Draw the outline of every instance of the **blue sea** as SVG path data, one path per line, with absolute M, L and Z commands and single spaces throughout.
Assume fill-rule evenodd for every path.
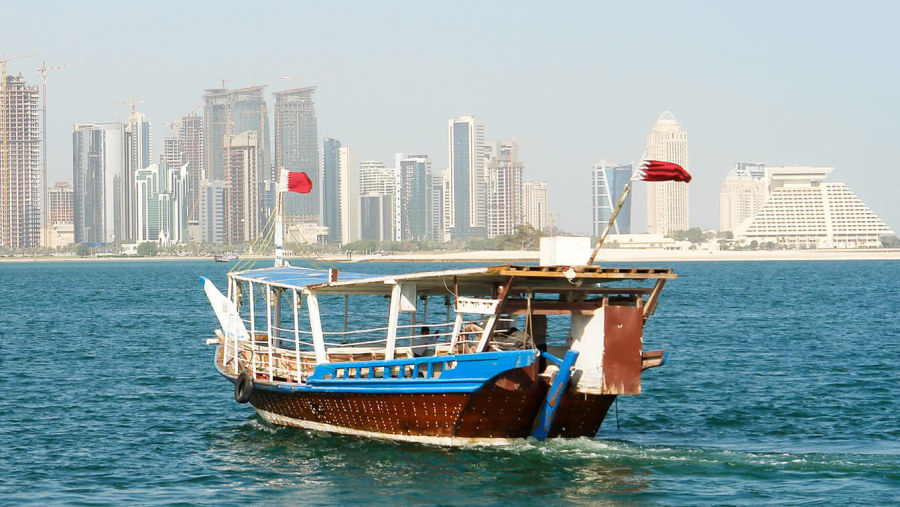
M 768 503 L 889 504 L 900 500 L 900 262 L 856 261 L 667 263 L 680 276 L 667 284 L 657 311 L 645 330 L 645 349 L 668 349 L 669 362 L 644 374 L 644 395 L 620 398 L 595 438 L 522 443 L 502 448 L 445 448 L 377 441 L 269 426 L 247 406 L 234 403 L 232 385 L 215 373 L 212 348 L 204 344 L 217 325 L 197 277 L 206 275 L 222 286 L 228 266 L 207 261 L 0 263 L 0 504 L 341 504 L 345 503 L 532 504 L 721 504 Z M 358 272 L 389 273 L 464 265 L 375 263 L 340 266 Z

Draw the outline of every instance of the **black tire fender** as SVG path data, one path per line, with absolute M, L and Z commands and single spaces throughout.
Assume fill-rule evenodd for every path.
M 234 394 L 235 400 L 239 403 L 246 403 L 250 400 L 253 390 L 253 378 L 249 371 L 243 371 L 238 377 L 235 382 L 235 387 Z

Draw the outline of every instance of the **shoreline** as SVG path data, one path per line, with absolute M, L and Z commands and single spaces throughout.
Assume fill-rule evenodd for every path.
M 900 260 L 900 249 L 830 250 L 725 251 L 669 251 L 654 249 L 602 249 L 596 260 L 597 265 L 606 262 L 724 262 L 791 261 Z M 418 252 L 378 255 L 357 255 L 349 259 L 344 255 L 326 255 L 315 259 L 324 262 L 354 263 L 361 262 L 474 262 L 493 263 L 538 262 L 541 256 L 538 251 L 521 251 Z M 0 263 L 89 262 L 93 261 L 114 262 L 157 261 L 213 261 L 212 256 L 99 257 L 53 256 L 29 257 L 0 257 Z M 241 259 L 270 260 L 271 256 L 253 256 Z M 300 258 L 294 257 L 285 257 L 289 260 Z

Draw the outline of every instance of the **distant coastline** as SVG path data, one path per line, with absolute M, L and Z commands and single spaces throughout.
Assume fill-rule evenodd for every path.
M 822 250 L 782 250 L 730 251 L 686 250 L 669 251 L 656 249 L 602 249 L 595 263 L 612 262 L 682 262 L 705 261 L 812 261 L 835 260 L 900 260 L 900 249 Z M 539 262 L 539 251 L 510 251 L 419 252 L 399 253 L 383 255 L 354 255 L 350 260 L 344 255 L 328 255 L 318 258 L 324 261 L 335 262 L 478 262 L 493 263 L 516 262 Z M 202 260 L 214 261 L 211 256 L 99 257 L 81 257 L 71 256 L 49 257 L 39 256 L 35 257 L 0 257 L 0 263 L 61 262 L 107 261 L 112 262 Z M 256 259 L 268 259 L 270 256 L 255 256 Z

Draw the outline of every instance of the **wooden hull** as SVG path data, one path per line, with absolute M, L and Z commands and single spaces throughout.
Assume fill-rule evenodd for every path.
M 536 375 L 535 365 L 505 372 L 474 393 L 403 393 L 287 392 L 256 384 L 250 399 L 252 405 L 269 423 L 345 434 L 446 445 L 475 443 L 491 444 L 526 438 L 531 434 L 534 422 L 548 389 L 547 381 Z M 557 414 L 549 433 L 549 437 L 593 437 L 597 432 L 615 396 L 576 393 L 569 391 L 561 398 Z

